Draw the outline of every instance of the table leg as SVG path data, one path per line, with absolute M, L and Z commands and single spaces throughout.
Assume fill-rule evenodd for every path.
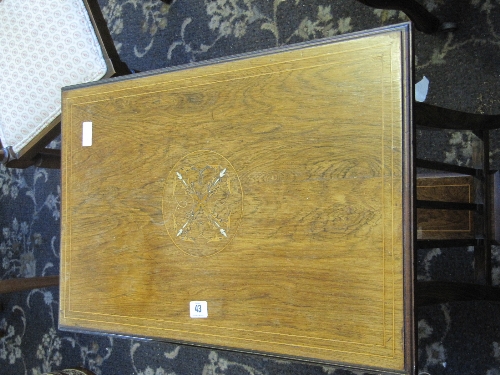
M 415 25 L 418 30 L 428 34 L 434 33 L 440 30 L 453 31 L 457 26 L 453 23 L 449 22 L 443 23 L 435 16 L 428 11 L 428 10 L 415 0 L 356 0 L 368 6 L 383 9 L 390 9 L 403 11 Z
M 0 294 L 5 293 L 17 292 L 22 291 L 40 288 L 55 286 L 59 286 L 59 276 L 47 276 L 43 277 L 23 278 L 0 280 Z

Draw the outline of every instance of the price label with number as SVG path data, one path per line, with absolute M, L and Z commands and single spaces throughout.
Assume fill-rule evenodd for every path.
M 190 317 L 193 318 L 208 318 L 208 313 L 207 302 L 205 301 L 191 301 L 190 304 Z

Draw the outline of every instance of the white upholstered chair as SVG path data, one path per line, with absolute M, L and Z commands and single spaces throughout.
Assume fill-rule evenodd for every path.
M 96 0 L 0 0 L 0 160 L 9 167 L 22 168 L 34 165 L 49 167 L 58 167 L 60 160 L 60 151 L 44 148 L 60 132 L 61 96 L 61 87 L 93 81 L 119 74 L 126 74 L 130 72 L 125 64 L 121 62 L 114 46 L 106 24 Z

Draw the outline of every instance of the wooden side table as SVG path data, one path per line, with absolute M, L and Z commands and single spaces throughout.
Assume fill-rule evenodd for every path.
M 412 88 L 410 26 L 405 24 L 270 51 L 65 89 L 63 93 L 62 154 L 61 328 L 155 338 L 362 368 L 382 369 L 390 373 L 413 373 L 415 364 L 413 308 L 413 195 L 411 97 Z

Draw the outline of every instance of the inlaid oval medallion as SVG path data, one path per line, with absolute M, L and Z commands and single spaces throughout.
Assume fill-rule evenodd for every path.
M 238 176 L 234 168 L 226 158 L 216 152 L 205 150 L 201 150 L 189 154 L 179 160 L 169 174 L 164 188 L 163 211 L 163 218 L 169 235 L 176 246 L 185 253 L 195 256 L 208 256 L 219 252 L 225 248 L 234 237 L 242 217 L 243 207 L 242 187 Z

